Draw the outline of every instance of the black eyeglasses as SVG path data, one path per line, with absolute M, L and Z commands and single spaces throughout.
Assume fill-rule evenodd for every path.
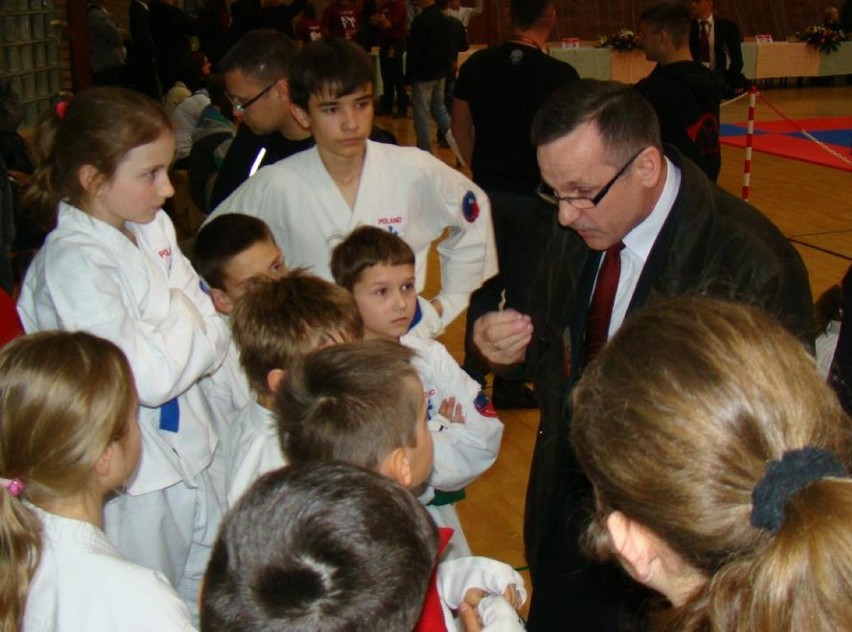
M 587 209 L 596 207 L 604 198 L 616 182 L 627 170 L 634 161 L 646 148 L 643 148 L 633 155 L 613 177 L 609 182 L 605 184 L 595 196 L 590 198 L 585 196 L 576 197 L 560 196 L 548 185 L 544 182 L 540 182 L 535 192 L 545 201 L 557 207 L 560 202 L 565 202 L 579 209 Z
M 248 108 L 263 96 L 270 91 L 275 84 L 275 82 L 273 82 L 259 93 L 253 97 L 242 103 L 238 101 L 231 95 L 227 94 L 229 100 L 232 104 L 234 110 L 239 113 L 243 113 Z

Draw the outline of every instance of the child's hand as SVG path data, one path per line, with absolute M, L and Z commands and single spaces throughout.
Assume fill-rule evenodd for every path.
M 467 590 L 464 595 L 463 599 L 463 603 L 467 603 L 474 608 L 478 607 L 479 602 L 488 594 L 483 590 L 479 588 L 473 587 Z
M 457 403 L 454 397 L 444 399 L 440 404 L 438 412 L 447 419 L 452 422 L 459 423 L 465 423 L 465 418 L 463 414 L 461 404 Z
M 481 632 L 481 626 L 476 608 L 472 606 L 467 602 L 463 602 L 460 606 L 459 611 L 461 621 L 462 621 L 464 632 Z
M 523 604 L 523 602 L 515 584 L 511 583 L 506 588 L 501 595 L 511 604 L 511 606 L 517 611 Z

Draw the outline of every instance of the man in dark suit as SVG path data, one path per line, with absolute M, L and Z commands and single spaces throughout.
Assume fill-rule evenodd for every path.
M 730 98 L 742 93 L 747 87 L 749 82 L 743 74 L 743 58 L 741 46 L 742 38 L 737 24 L 731 20 L 718 17 L 713 13 L 714 0 L 690 0 L 693 21 L 691 25 L 689 43 L 693 59 L 702 63 L 717 75 L 725 86 L 725 97 Z
M 636 629 L 636 589 L 617 566 L 594 564 L 583 556 L 579 542 L 594 506 L 591 489 L 569 444 L 572 390 L 596 350 L 613 334 L 630 312 L 657 298 L 702 293 L 764 308 L 804 341 L 813 345 L 811 295 L 807 273 L 799 255 L 777 228 L 753 207 L 719 188 L 675 148 L 661 145 L 658 120 L 651 106 L 638 92 L 623 84 L 584 79 L 555 90 L 534 118 L 531 135 L 543 179 L 539 194 L 557 205 L 557 219 L 531 292 L 530 316 L 511 309 L 484 315 L 474 324 L 474 342 L 495 369 L 534 379 L 542 415 L 530 475 L 525 516 L 525 545 L 534 587 L 528 627 L 529 631 L 589 630 L 600 631 Z

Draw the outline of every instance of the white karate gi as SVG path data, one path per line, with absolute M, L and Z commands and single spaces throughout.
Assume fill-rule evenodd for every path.
M 489 200 L 485 193 L 463 175 L 429 154 L 412 147 L 401 147 L 368 141 L 364 165 L 354 209 L 350 208 L 325 168 L 315 147 L 263 168 L 243 184 L 210 215 L 207 221 L 223 213 L 238 212 L 259 217 L 266 222 L 286 256 L 289 267 L 302 266 L 331 281 L 329 262 L 331 249 L 359 225 L 372 225 L 388 229 L 403 238 L 414 250 L 416 258 L 416 286 L 418 293 L 424 289 L 428 253 L 431 244 L 448 228 L 449 236 L 437 246 L 441 259 L 441 290 L 439 296 L 444 314 L 440 318 L 428 302 L 422 301 L 423 318 L 417 330 L 426 337 L 434 336 L 463 311 L 471 293 L 497 272 L 497 266 Z
M 159 573 L 124 560 L 99 528 L 88 523 L 54 515 L 27 504 L 39 517 L 43 526 L 43 547 L 40 562 L 28 591 L 23 628 L 28 632 L 110 632 L 121 631 L 178 632 L 193 630 L 188 609 L 165 578 Z
M 478 607 L 479 614 L 483 623 L 482 632 L 519 632 L 525 629 L 519 616 L 502 594 L 510 584 L 515 584 L 522 604 L 526 602 L 527 596 L 524 580 L 520 574 L 505 563 L 485 557 L 465 557 L 442 562 L 438 565 L 437 580 L 437 587 L 448 630 L 464 630 L 460 621 L 454 620 L 451 610 L 457 610 L 461 604 L 468 589 L 475 587 L 484 590 L 489 596 L 482 599 Z
M 481 391 L 480 385 L 464 372 L 442 343 L 429 339 L 424 339 L 409 333 L 400 338 L 400 343 L 418 352 L 413 363 L 423 384 L 427 406 L 427 422 L 434 444 L 434 463 L 426 491 L 419 497 L 437 524 L 454 529 L 454 534 L 442 559 L 446 560 L 470 555 L 470 551 L 455 508 L 453 504 L 437 506 L 428 505 L 434 497 L 434 490 L 453 491 L 459 490 L 474 481 L 494 463 L 499 452 L 503 429 L 502 423 L 496 418 L 493 408 Z M 441 402 L 453 396 L 461 406 L 465 421 L 461 423 L 452 422 L 438 412 Z
M 126 559 L 160 571 L 175 585 L 192 612 L 197 612 L 197 591 L 222 513 L 224 482 L 211 479 L 208 470 L 218 440 L 211 426 L 209 408 L 196 382 L 219 366 L 227 352 L 228 334 L 209 297 L 201 291 L 199 278 L 177 245 L 173 225 L 164 211 L 148 224 L 125 223 L 139 246 L 135 247 L 120 231 L 63 202 L 59 209 L 58 223 L 32 264 L 22 286 L 18 309 L 26 332 L 55 329 L 84 330 L 113 342 L 125 352 L 133 372 L 140 403 L 139 418 L 142 437 L 142 452 L 139 468 L 127 487 L 127 493 L 109 502 L 105 509 L 105 531 Z M 161 407 L 176 398 L 179 411 L 178 430 L 161 429 Z
M 215 372 L 201 380 L 200 385 L 203 393 L 211 409 L 213 427 L 219 439 L 219 447 L 217 451 L 224 455 L 228 452 L 237 419 L 245 408 L 254 402 L 246 375 L 239 362 L 239 352 L 231 337 L 229 341 L 228 351 L 223 362 Z
M 235 423 L 231 447 L 228 453 L 226 482 L 227 492 L 227 505 L 230 509 L 257 479 L 264 474 L 284 466 L 286 462 L 281 450 L 276 420 L 272 412 L 256 402 L 252 402 L 242 413 Z

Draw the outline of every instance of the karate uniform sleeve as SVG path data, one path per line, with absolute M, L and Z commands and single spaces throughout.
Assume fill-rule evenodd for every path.
M 489 596 L 482 599 L 478 606 L 478 611 L 482 624 L 482 632 L 521 632 L 526 629 L 518 613 L 503 596 Z
M 499 452 L 504 425 L 497 419 L 493 408 L 485 395 L 481 392 L 479 384 L 464 372 L 442 344 L 434 344 L 435 374 L 440 375 L 443 381 L 436 398 L 442 400 L 453 397 L 461 404 L 465 421 L 461 423 L 451 422 L 442 415 L 436 413 L 428 423 L 435 448 L 434 466 L 428 483 L 437 489 L 445 491 L 458 490 L 471 483 L 494 463 Z
M 523 577 L 508 564 L 487 557 L 472 556 L 443 561 L 438 565 L 437 584 L 442 603 L 454 610 L 460 606 L 468 589 L 478 588 L 493 596 L 501 595 L 511 583 L 516 586 L 522 604 L 526 602 L 527 594 Z
M 84 330 L 113 342 L 120 347 L 127 357 L 135 377 L 140 403 L 150 407 L 157 407 L 184 392 L 201 377 L 217 368 L 227 351 L 227 330 L 214 312 L 210 299 L 200 291 L 198 278 L 174 244 L 175 263 L 173 278 L 169 279 L 169 290 L 159 289 L 164 305 L 156 306 L 156 317 L 149 313 L 143 314 L 140 306 L 126 304 L 120 279 L 119 262 L 104 253 L 97 244 L 82 244 L 75 248 L 63 248 L 47 253 L 45 280 L 59 321 L 65 330 Z
M 449 228 L 449 236 L 436 247 L 440 257 L 441 279 L 441 290 L 436 298 L 440 300 L 443 312 L 442 320 L 445 325 L 451 323 L 467 306 L 471 292 L 481 287 L 483 282 L 496 274 L 498 270 L 491 214 L 490 202 L 485 192 L 464 176 L 437 159 L 433 159 L 436 164 L 430 170 L 432 190 L 437 198 L 434 202 L 435 213 L 431 221 L 441 221 L 441 228 Z M 427 160 L 434 157 L 424 154 Z

